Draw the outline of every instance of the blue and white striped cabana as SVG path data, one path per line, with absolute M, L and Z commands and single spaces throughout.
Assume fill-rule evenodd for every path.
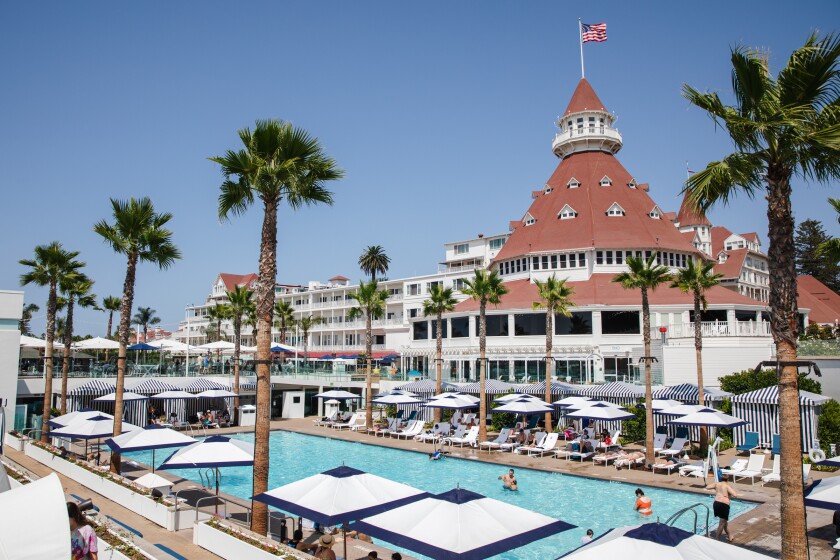
M 698 397 L 698 387 L 694 384 L 685 383 L 683 384 L 657 389 L 653 391 L 653 399 L 670 399 L 692 404 L 697 403 Z M 714 402 L 718 402 L 733 395 L 718 388 L 710 387 L 704 387 L 704 399 L 707 405 Z
M 773 434 L 779 434 L 778 386 L 772 386 L 747 393 L 736 395 L 731 398 L 732 406 L 732 415 L 751 423 L 747 425 L 735 428 L 733 433 L 735 444 L 740 446 L 744 441 L 746 431 L 759 432 L 759 442 L 771 443 Z M 817 438 L 819 407 L 830 398 L 805 391 L 800 391 L 800 411 L 802 422 L 802 451 L 806 452 L 811 448 L 817 446 Z
M 130 391 L 140 394 L 151 395 L 171 390 L 181 390 L 182 388 L 171 383 L 154 378 L 149 378 L 140 382 L 135 385 L 131 386 Z
M 256 381 L 251 381 L 247 382 L 240 382 L 240 393 L 245 392 L 256 392 Z
M 105 412 L 112 413 L 114 408 L 114 403 L 94 403 L 93 399 L 116 391 L 116 386 L 109 382 L 95 379 L 68 391 L 68 408 L 70 412 L 87 408 L 91 408 Z M 145 401 L 126 401 L 124 405 L 123 420 L 136 425 L 146 425 L 146 416 Z
M 582 387 L 578 393 L 580 395 L 615 403 L 623 405 L 635 405 L 638 398 L 643 398 L 645 395 L 645 388 L 641 386 L 619 381 L 598 385 L 594 385 L 586 387 Z
M 432 379 L 424 379 L 403 384 L 396 387 L 397 390 L 407 391 L 415 394 L 424 396 L 436 394 L 437 390 L 436 385 L 436 380 Z M 458 389 L 455 384 L 444 381 L 441 382 L 442 391 L 449 391 Z
M 517 385 L 494 379 L 485 379 L 485 393 L 489 395 L 504 394 L 516 391 Z M 478 382 L 462 384 L 457 390 L 465 393 L 477 395 L 480 394 L 480 383 Z
M 182 388 L 186 391 L 192 393 L 198 393 L 208 390 L 231 390 L 230 386 L 211 380 L 204 378 L 195 378 L 186 382 Z M 201 399 L 196 399 L 194 400 L 189 400 L 185 402 L 186 411 L 188 415 L 197 413 L 207 408 L 208 401 Z M 234 397 L 227 397 L 223 399 L 228 410 L 231 411 L 233 407 Z M 219 399 L 215 399 L 217 403 Z
M 135 393 L 151 396 L 165 391 L 176 390 L 181 390 L 181 387 L 165 381 L 155 378 L 148 378 L 132 386 L 129 390 Z M 139 401 L 147 405 L 152 404 L 157 407 L 162 402 L 167 421 L 172 413 L 176 415 L 178 420 L 183 421 L 187 420 L 187 414 L 185 401 L 172 399 L 158 400 L 154 399 L 151 401 Z M 147 410 L 145 407 L 142 421 L 136 425 L 144 426 L 149 424 Z
M 551 394 L 554 396 L 560 396 L 577 395 L 581 387 L 558 381 L 551 381 Z M 546 381 L 542 381 L 538 383 L 526 384 L 518 385 L 515 391 L 527 394 L 541 396 L 539 395 L 545 396 Z

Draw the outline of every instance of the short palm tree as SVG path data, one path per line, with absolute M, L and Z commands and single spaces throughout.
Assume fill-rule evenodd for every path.
M 110 199 L 112 210 L 113 223 L 102 220 L 94 224 L 94 230 L 116 253 L 125 255 L 127 264 L 120 310 L 119 343 L 117 366 L 116 393 L 114 405 L 114 436 L 121 433 L 124 404 L 123 397 L 125 383 L 126 351 L 129 339 L 137 266 L 140 262 L 152 263 L 162 270 L 167 269 L 182 257 L 179 250 L 172 242 L 172 232 L 165 226 L 172 218 L 171 213 L 157 213 L 151 200 L 146 197 L 138 199 L 132 198 L 125 201 Z M 121 461 L 119 453 L 112 453 L 111 458 L 111 470 L 119 474 Z
M 442 390 L 442 336 L 443 314 L 448 313 L 454 310 L 457 301 L 453 296 L 453 288 L 443 288 L 441 284 L 436 284 L 431 287 L 429 298 L 423 302 L 423 314 L 427 317 L 436 316 L 436 394 L 441 394 Z M 434 412 L 434 422 L 440 422 L 441 418 L 441 409 L 435 407 Z
M 277 271 L 277 222 L 280 203 L 285 200 L 293 211 L 305 205 L 332 204 L 334 198 L 325 185 L 344 176 L 335 161 L 325 154 L 318 140 L 304 130 L 278 120 L 258 120 L 253 131 L 247 128 L 238 131 L 242 147 L 237 151 L 229 150 L 222 156 L 209 158 L 221 166 L 225 179 L 221 186 L 218 213 L 220 219 L 225 220 L 232 215 L 241 215 L 258 200 L 263 209 L 258 276 L 256 291 L 257 330 L 257 388 L 255 430 L 255 454 L 253 472 L 253 491 L 255 495 L 268 490 L 270 417 L 270 373 L 272 316 L 275 295 L 274 291 Z M 268 514 L 266 503 L 253 501 L 251 530 L 262 534 L 267 532 Z
M 385 274 L 388 270 L 391 259 L 387 256 L 383 247 L 379 245 L 366 247 L 359 259 L 358 263 L 362 271 L 370 276 L 371 281 L 375 281 L 377 273 Z
M 132 319 L 133 323 L 139 326 L 143 333 L 143 338 L 142 342 L 148 342 L 148 329 L 149 325 L 155 325 L 160 324 L 161 320 L 156 314 L 156 310 L 149 307 L 138 307 L 137 311 Z
M 226 293 L 229 303 L 227 305 L 229 310 L 229 314 L 233 324 L 234 336 L 234 391 L 237 395 L 234 399 L 234 423 L 238 425 L 238 420 L 240 373 L 240 359 L 241 331 L 243 320 L 250 316 L 255 308 L 253 300 L 251 298 L 252 292 L 243 286 L 236 286 L 233 291 L 228 290 Z
M 840 263 L 840 237 L 836 237 L 822 243 L 818 248 L 819 254 L 833 263 Z M 838 214 L 837 220 L 840 224 L 840 199 L 829 198 L 828 201 Z
M 694 311 L 694 334 L 697 372 L 698 396 L 698 405 L 705 405 L 702 363 L 702 311 L 707 310 L 707 302 L 704 293 L 709 289 L 720 284 L 720 280 L 724 275 L 713 273 L 714 262 L 704 262 L 698 259 L 689 259 L 686 267 L 679 270 L 673 278 L 671 287 L 693 295 Z M 701 456 L 705 454 L 708 444 L 708 435 L 706 427 L 700 427 L 700 452 Z
M 230 307 L 226 304 L 222 304 L 216 303 L 214 306 L 209 308 L 207 312 L 208 321 L 214 322 L 214 327 L 213 331 L 215 341 L 221 341 L 226 339 L 222 330 L 222 321 L 231 318 L 231 312 Z M 217 349 L 217 360 L 220 360 L 221 354 L 221 349 Z M 212 337 L 208 336 L 208 343 L 210 338 Z
M 102 309 L 108 313 L 108 318 L 106 338 L 110 340 L 112 336 L 113 317 L 115 312 L 119 312 L 121 304 L 120 298 L 115 296 L 108 296 L 103 298 L 102 303 Z M 105 354 L 105 361 L 107 362 L 109 358 L 109 350 L 106 349 Z
M 376 279 L 368 282 L 361 282 L 358 289 L 348 295 L 357 303 L 349 310 L 348 317 L 351 321 L 363 316 L 366 323 L 365 331 L 366 335 L 365 352 L 366 366 L 366 424 L 368 428 L 373 428 L 372 406 L 372 320 L 383 318 L 389 293 L 385 290 L 380 290 Z
M 75 307 L 86 308 L 97 308 L 97 296 L 91 292 L 94 282 L 82 273 L 71 278 L 67 278 L 58 284 L 66 302 L 66 314 L 64 338 L 65 349 L 63 353 L 60 411 L 61 416 L 66 413 L 67 389 L 71 357 L 70 349 L 73 342 L 74 312 Z
M 652 391 L 650 319 L 649 293 L 671 280 L 669 269 L 663 265 L 657 264 L 657 253 L 653 252 L 647 260 L 641 257 L 627 257 L 626 264 L 629 270 L 615 276 L 612 281 L 619 283 L 625 289 L 641 291 L 643 324 L 642 329 L 645 356 L 643 358 L 645 365 L 646 441 L 646 460 L 649 465 L 653 463 L 654 451 L 653 443 L 654 431 L 652 412 Z
M 40 311 L 40 308 L 37 304 L 31 303 L 23 306 L 21 318 L 19 321 L 19 330 L 22 335 L 32 335 L 30 327 L 30 322 L 34 313 Z
M 461 292 L 479 303 L 479 382 L 480 386 L 479 421 L 479 439 L 483 441 L 487 440 L 486 429 L 487 403 L 486 394 L 486 310 L 487 304 L 498 305 L 501 301 L 502 296 L 508 292 L 496 271 L 489 272 L 476 269 L 473 278 L 465 281 Z
M 703 93 L 685 84 L 682 92 L 689 102 L 705 111 L 730 136 L 736 151 L 719 161 L 712 162 L 688 180 L 684 190 L 695 209 L 705 210 L 719 203 L 726 205 L 737 193 L 766 198 L 769 246 L 768 253 L 770 293 L 771 329 L 779 362 L 785 364 L 779 373 L 779 413 L 781 494 L 782 559 L 806 558 L 807 548 L 802 478 L 798 381 L 796 362 L 798 318 L 791 180 L 794 176 L 820 182 L 838 181 L 840 175 L 840 37 L 831 34 L 821 38 L 812 33 L 803 46 L 793 52 L 777 77 L 771 75 L 765 54 L 738 47 L 731 52 L 734 106 L 725 105 L 716 93 Z
M 49 244 L 35 247 L 35 255 L 33 259 L 23 259 L 18 262 L 29 269 L 20 276 L 20 282 L 23 287 L 30 284 L 48 287 L 46 331 L 45 366 L 45 382 L 43 408 L 43 424 L 41 440 L 45 443 L 49 441 L 48 431 L 49 427 L 47 423 L 50 418 L 50 411 L 52 407 L 52 381 L 54 344 L 56 324 L 56 315 L 59 283 L 79 275 L 79 269 L 85 266 L 84 262 L 75 259 L 80 253 L 65 250 L 59 241 L 55 241 Z
M 289 302 L 281 300 L 275 303 L 274 308 L 274 326 L 280 330 L 280 342 L 286 345 L 288 329 L 295 325 L 294 313 L 295 311 L 293 306 Z
M 305 363 L 308 362 L 307 355 L 308 340 L 310 331 L 314 326 L 325 323 L 325 319 L 321 316 L 310 315 L 301 317 L 301 318 L 296 322 L 303 334 L 302 338 L 304 359 Z
M 565 279 L 557 279 L 555 273 L 543 282 L 535 280 L 540 300 L 532 303 L 533 309 L 546 309 L 546 376 L 545 401 L 551 403 L 551 380 L 554 368 L 552 353 L 554 322 L 554 315 L 571 316 L 570 307 L 574 306 L 570 298 L 574 293 L 574 289 L 567 285 Z M 552 417 L 550 412 L 545 414 L 545 428 L 548 433 L 552 430 Z

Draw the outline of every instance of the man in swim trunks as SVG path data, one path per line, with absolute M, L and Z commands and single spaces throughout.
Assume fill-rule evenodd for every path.
M 719 541 L 725 531 L 728 541 L 731 541 L 731 536 L 728 527 L 728 521 L 730 510 L 730 497 L 737 497 L 738 495 L 725 481 L 715 482 L 706 487 L 707 490 L 715 490 L 716 493 L 713 505 L 713 510 L 714 516 L 719 518 L 719 522 L 716 537 Z
M 518 489 L 517 481 L 514 473 L 514 469 L 511 468 L 507 474 L 502 475 L 497 478 L 502 480 L 504 488 L 514 491 Z

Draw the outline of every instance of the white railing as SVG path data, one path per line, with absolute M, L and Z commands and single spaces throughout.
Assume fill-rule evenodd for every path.
M 362 329 L 366 328 L 366 321 L 363 318 L 362 320 L 329 323 L 314 325 L 311 330 L 313 332 L 317 331 L 319 332 L 328 330 L 351 329 Z M 403 325 L 403 321 L 400 319 L 391 319 L 387 320 L 374 320 L 372 323 L 372 328 L 378 328 L 390 326 L 399 326 Z
M 307 352 L 337 352 L 342 353 L 357 352 L 360 354 L 364 352 L 364 341 L 360 345 L 307 345 Z M 372 351 L 383 351 L 389 349 L 383 344 L 372 344 Z
M 702 337 L 760 337 L 771 336 L 769 322 L 743 321 L 727 322 L 719 321 L 700 322 Z M 684 323 L 667 325 L 666 338 L 693 338 L 695 334 L 695 323 Z M 653 327 L 650 332 L 653 337 L 662 336 L 658 327 Z
M 616 129 L 600 125 L 595 126 L 585 126 L 580 129 L 571 129 L 567 131 L 556 134 L 553 144 L 555 145 L 571 138 L 591 137 L 615 140 L 621 143 L 622 139 L 621 134 Z

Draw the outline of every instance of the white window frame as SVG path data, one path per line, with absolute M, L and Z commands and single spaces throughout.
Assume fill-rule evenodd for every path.
M 599 185 L 603 187 L 608 186 L 612 186 L 613 183 L 611 179 L 606 175 L 600 180 Z
M 465 254 L 469 253 L 469 243 L 462 243 L 458 244 L 454 244 L 454 254 L 459 255 Z
M 655 219 L 661 219 L 662 213 L 660 208 L 656 204 L 653 208 L 648 214 L 650 218 Z
M 536 222 L 536 220 L 530 213 L 526 213 L 526 214 L 523 218 L 523 223 L 526 227 L 532 225 Z
M 636 189 L 637 187 L 637 182 L 634 180 L 636 179 L 631 179 L 631 181 L 627 184 L 629 188 Z
M 625 210 L 616 202 L 610 206 L 606 212 L 606 215 L 610 217 L 621 217 L 625 216 Z
M 577 213 L 570 205 L 566 204 L 560 211 L 558 214 L 558 218 L 564 220 L 569 219 L 573 219 L 577 217 Z
M 567 186 L 567 188 L 577 188 L 581 186 L 581 183 L 574 177 L 573 177 L 568 181 Z

